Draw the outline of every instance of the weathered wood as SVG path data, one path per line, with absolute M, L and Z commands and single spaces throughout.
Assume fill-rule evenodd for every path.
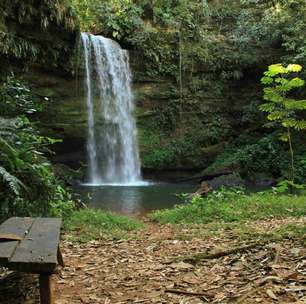
M 54 304 L 53 290 L 52 281 L 52 275 L 47 273 L 48 274 L 42 273 L 44 274 L 40 274 L 39 279 L 40 297 L 40 303 L 43 304 Z
M 40 274 L 39 278 L 40 294 L 41 304 L 54 304 L 54 300 L 52 288 L 52 274 L 55 270 L 57 264 L 64 265 L 63 259 L 59 247 L 61 220 L 52 218 L 39 218 L 35 219 L 29 218 L 12 218 L 4 222 L 0 227 L 0 264 L 9 268 L 24 272 L 36 273 Z
M 20 237 L 14 234 L 8 233 L 0 233 L 0 242 L 18 241 L 20 241 L 24 238 L 22 237 Z
M 24 238 L 29 231 L 34 221 L 34 219 L 30 218 L 19 218 L 13 217 L 4 222 L 0 227 L 0 234 L 12 234 L 16 236 L 17 237 Z M 10 241 L 8 242 L 0 242 L 0 261 L 1 265 L 8 263 L 16 248 L 16 247 L 19 243 L 19 241 Z
M 49 218 L 37 218 L 32 225 L 31 229 L 24 239 L 20 242 L 9 262 L 9 267 L 19 271 L 33 273 L 54 273 L 58 260 L 58 248 L 60 237 L 60 233 L 61 219 Z

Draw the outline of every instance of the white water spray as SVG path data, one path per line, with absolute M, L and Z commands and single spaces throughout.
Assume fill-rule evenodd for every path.
M 133 96 L 131 88 L 131 72 L 129 66 L 129 57 L 127 51 L 123 50 L 117 43 L 110 39 L 99 36 L 82 33 L 81 37 L 84 53 L 86 100 L 88 116 L 88 138 L 87 147 L 89 167 L 88 174 L 89 184 L 118 184 L 133 185 L 142 184 L 141 179 L 139 154 L 137 140 L 137 134 L 136 123 L 132 113 L 134 108 L 133 101 Z

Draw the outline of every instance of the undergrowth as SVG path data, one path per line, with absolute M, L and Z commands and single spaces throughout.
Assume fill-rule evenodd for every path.
M 0 123 L 0 222 L 11 216 L 49 216 L 68 217 L 72 211 L 74 207 L 70 191 L 56 175 L 52 165 L 49 159 L 50 155 L 50 146 L 59 140 L 42 135 L 37 127 L 37 118 L 36 113 L 42 111 L 45 105 L 49 102 L 47 97 L 43 98 L 34 94 L 28 84 L 12 75 L 6 78 L 4 82 L 0 84 Z
M 305 195 L 295 195 L 275 193 L 271 191 L 267 192 L 260 192 L 251 194 L 247 194 L 240 190 L 230 189 L 224 189 L 220 191 L 216 191 L 203 198 L 197 196 L 193 198 L 191 202 L 171 209 L 157 211 L 152 214 L 151 218 L 163 224 L 169 223 L 174 224 L 186 223 L 191 224 L 205 224 L 213 222 L 241 222 L 249 220 L 254 220 L 274 218 L 279 218 L 291 216 L 297 217 L 306 215 L 306 210 Z

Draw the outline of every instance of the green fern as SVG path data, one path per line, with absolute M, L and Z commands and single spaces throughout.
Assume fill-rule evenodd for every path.
M 4 155 L 6 159 L 8 159 L 11 165 L 10 167 L 13 168 L 17 166 L 18 162 L 18 153 L 7 141 L 0 137 L 0 154 Z
M 0 175 L 3 181 L 4 182 L 9 185 L 10 190 L 17 196 L 20 196 L 20 193 L 21 185 L 24 189 L 25 187 L 25 186 L 18 178 L 7 171 L 4 167 L 0 166 Z

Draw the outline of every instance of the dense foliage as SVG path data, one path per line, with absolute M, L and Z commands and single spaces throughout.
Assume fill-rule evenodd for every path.
M 70 63 L 77 31 L 77 23 L 75 14 L 70 4 L 69 0 L 49 0 L 37 1 L 27 0 L 23 1 L 13 0 L 14 1 L 2 0 L 0 4 L 0 62 L 18 62 L 19 66 L 25 66 L 29 63 L 38 62 L 41 64 L 46 64 L 53 67 L 63 67 Z M 6 68 L 1 65 L 1 70 Z
M 183 70 L 190 72 L 190 63 L 208 65 L 211 70 L 222 70 L 222 76 L 226 78 L 240 78 L 243 74 L 242 68 L 258 62 L 259 57 L 267 55 L 260 50 L 270 48 L 282 55 L 284 59 L 305 64 L 305 23 L 306 5 L 303 0 L 287 0 L 265 1 L 241 0 L 216 2 L 212 1 L 190 1 L 182 0 L 178 1 L 120 0 L 105 1 L 89 0 L 72 0 L 80 21 L 83 30 L 104 34 L 125 44 L 130 44 L 135 48 L 141 50 L 146 59 L 155 67 L 153 73 L 171 72 L 170 64 L 174 64 L 173 69 L 177 72 L 178 57 L 180 38 L 182 42 Z M 230 70 L 237 67 L 237 63 L 243 64 L 239 70 Z
M 20 5 L 19 1 L 3 1 L 0 5 L 0 36 L 3 42 L 0 47 L 1 59 L 8 59 L 15 64 L 23 66 L 24 62 L 41 64 L 48 69 L 55 67 L 62 72 L 71 58 L 71 49 L 75 48 L 79 25 L 82 30 L 107 36 L 118 41 L 125 48 L 129 49 L 135 82 L 145 88 L 136 92 L 136 99 L 141 101 L 137 113 L 143 167 L 152 169 L 185 168 L 206 168 L 204 173 L 221 172 L 228 168 L 248 177 L 260 172 L 277 178 L 281 177 L 290 178 L 290 148 L 278 140 L 279 134 L 277 130 L 264 128 L 265 118 L 259 107 L 263 97 L 260 79 L 264 70 L 273 63 L 282 62 L 286 67 L 290 62 L 306 67 L 306 30 L 306 5 L 304 0 L 234 0 L 212 1 L 182 0 L 176 1 L 154 0 L 89 0 L 41 1 L 36 6 L 35 1 L 27 0 Z M 296 180 L 301 183 L 305 181 L 306 173 L 305 157 L 306 149 L 302 146 L 304 132 L 294 133 L 293 139 Z M 23 113 L 27 118 L 40 109 L 41 103 L 35 104 L 24 89 L 18 99 L 20 104 L 7 103 L 3 115 L 18 115 L 20 106 L 24 107 Z M 291 98 L 305 100 L 305 88 L 301 87 Z M 24 118 L 17 118 L 22 120 L 23 128 L 34 127 Z M 3 94 L 8 89 L 3 86 Z M 45 142 L 36 144 L 45 146 Z M 303 68 L 301 76 L 305 73 Z
M 221 168 L 221 162 L 233 168 L 238 168 L 243 175 L 252 172 L 269 172 L 276 176 L 284 175 L 289 177 L 288 149 L 278 141 L 278 133 L 262 128 L 265 121 L 258 108 L 262 98 L 260 79 L 263 71 L 274 62 L 294 63 L 306 66 L 306 20 L 306 5 L 304 0 L 287 0 L 265 1 L 259 0 L 209 1 L 117 0 L 113 1 L 73 0 L 82 29 L 107 36 L 120 42 L 123 47 L 130 49 L 135 81 L 155 81 L 160 88 L 160 93 L 153 93 L 151 97 L 155 103 L 148 110 L 149 115 L 139 115 L 140 140 L 144 167 L 153 168 L 186 167 Z M 301 159 L 304 152 L 300 146 L 294 157 Z M 305 90 L 299 90 L 299 98 L 304 99 Z M 302 136 L 295 137 L 297 147 Z M 304 171 L 300 168 L 299 176 L 304 176 Z M 278 161 L 273 161 L 270 151 Z M 170 83 L 165 87 L 164 82 Z
M 0 207 L 0 220 L 8 216 L 17 215 L 27 216 L 32 215 L 66 215 L 72 210 L 73 206 L 69 193 L 64 189 L 56 178 L 50 163 L 44 154 L 48 152 L 48 146 L 55 140 L 40 135 L 35 125 L 35 120 L 32 116 L 35 112 L 41 110 L 44 104 L 48 100 L 40 98 L 34 96 L 26 85 L 12 76 L 7 78 L 0 88 L 0 101 L 1 105 L 0 114 L 0 197 L 1 204 Z

